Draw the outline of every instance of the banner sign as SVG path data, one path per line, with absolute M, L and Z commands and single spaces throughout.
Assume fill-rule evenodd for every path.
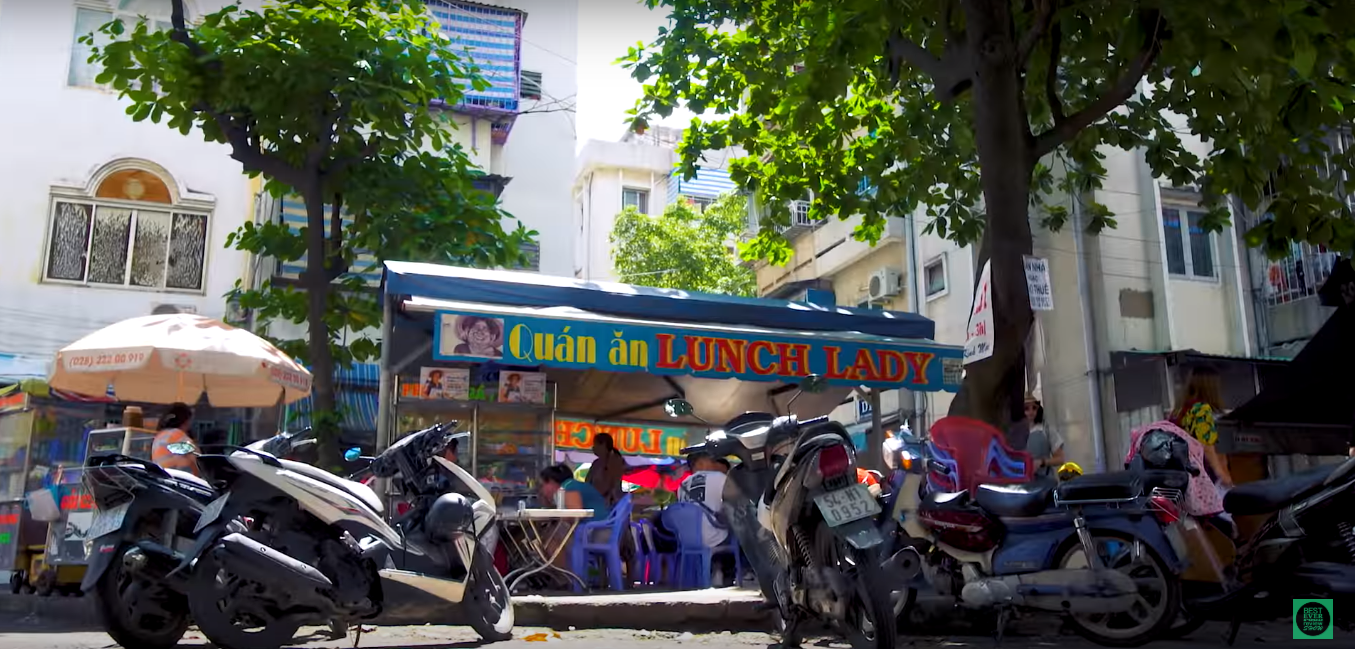
M 917 391 L 958 391 L 963 350 L 926 341 L 913 342 L 885 340 L 859 341 L 693 329 L 678 327 L 465 312 L 438 311 L 433 356 L 438 361 L 493 361 L 513 365 L 540 365 L 617 372 L 642 372 L 660 375 L 689 375 L 707 378 L 732 378 L 748 381 L 793 381 L 815 373 L 838 385 L 901 388 Z
M 555 420 L 555 445 L 558 450 L 579 450 L 591 452 L 596 435 L 605 433 L 611 436 L 617 449 L 625 454 L 673 457 L 681 456 L 681 449 L 687 446 L 687 428 L 664 426 L 645 423 L 620 423 L 598 422 L 557 416 Z

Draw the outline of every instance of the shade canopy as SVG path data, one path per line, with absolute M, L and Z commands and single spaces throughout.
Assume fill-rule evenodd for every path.
M 1355 365 L 1355 307 L 1343 306 L 1334 313 L 1282 372 L 1281 380 L 1274 380 L 1252 399 L 1224 417 L 1229 420 L 1250 424 L 1273 424 L 1348 427 L 1355 423 L 1355 399 L 1351 398 L 1349 373 Z
M 193 313 L 134 317 L 96 331 L 59 351 L 50 384 L 53 388 L 89 395 L 104 395 L 110 387 L 119 400 L 152 403 L 196 402 L 205 394 L 214 407 L 263 407 L 295 401 L 311 393 L 311 373 L 270 343 L 248 331 Z

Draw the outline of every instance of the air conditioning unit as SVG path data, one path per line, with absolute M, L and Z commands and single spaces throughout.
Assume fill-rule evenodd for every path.
M 867 290 L 867 296 L 872 301 L 899 295 L 902 290 L 902 275 L 900 271 L 890 268 L 882 268 L 871 274 Z
M 151 315 L 193 314 L 198 313 L 195 305 L 163 303 L 154 303 L 151 311 Z

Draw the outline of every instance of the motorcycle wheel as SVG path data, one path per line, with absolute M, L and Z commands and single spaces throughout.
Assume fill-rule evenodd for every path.
M 841 570 L 853 579 L 856 591 L 847 611 L 851 618 L 846 622 L 844 630 L 853 649 L 894 649 L 897 644 L 897 619 L 891 591 L 893 585 L 886 582 L 877 568 L 884 562 L 878 550 L 862 550 L 849 546 L 844 540 L 837 538 L 825 521 L 820 520 L 816 535 L 820 565 Z
M 187 596 L 190 612 L 204 636 L 220 649 L 279 649 L 291 641 L 300 627 L 295 621 L 274 616 L 261 602 L 247 596 L 264 590 L 263 586 L 242 579 L 224 570 L 209 549 L 198 561 L 189 585 Z M 244 590 L 246 597 L 240 597 Z
M 1069 614 L 1067 618 L 1074 632 L 1092 642 L 1107 647 L 1137 647 L 1168 636 L 1182 609 L 1179 579 L 1151 547 L 1140 540 L 1113 533 L 1093 532 L 1093 539 L 1104 566 L 1131 576 L 1139 585 L 1138 603 L 1129 611 L 1115 614 Z M 1056 564 L 1063 569 L 1085 568 L 1088 564 L 1081 545 L 1075 541 L 1061 553 Z M 1140 549 L 1136 559 L 1134 549 L 1136 544 Z
M 119 645 L 128 649 L 169 649 L 176 646 L 185 633 L 190 623 L 189 612 L 182 607 L 182 599 L 175 593 L 149 580 L 137 577 L 126 569 L 122 558 L 131 546 L 123 546 L 118 549 L 116 555 L 93 589 L 97 613 L 107 634 Z
M 465 598 L 462 603 L 469 624 L 484 641 L 491 642 L 511 639 L 515 621 L 511 595 L 502 575 L 494 568 L 492 559 L 483 547 L 477 547 L 472 563 L 470 579 L 468 580 Z

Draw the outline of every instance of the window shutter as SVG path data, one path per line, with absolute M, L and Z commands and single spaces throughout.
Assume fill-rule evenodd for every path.
M 520 75 L 520 98 L 540 100 L 543 96 L 543 91 L 542 86 L 543 78 L 543 74 L 539 72 L 523 70 Z

